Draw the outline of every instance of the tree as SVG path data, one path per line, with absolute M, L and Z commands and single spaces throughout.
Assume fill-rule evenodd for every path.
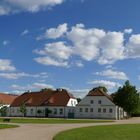
M 48 117 L 50 113 L 51 115 L 52 112 L 53 111 L 47 108 L 45 110 L 45 116 Z
M 25 103 L 22 103 L 20 107 L 20 112 L 24 115 L 22 116 L 26 116 L 26 107 Z
M 42 110 L 38 109 L 37 111 L 37 115 L 38 113 L 40 117 L 40 114 L 41 116 Z
M 41 92 L 52 91 L 52 89 L 50 88 L 44 88 L 40 90 Z
M 77 99 L 78 104 L 81 100 L 81 98 L 77 98 Z
M 98 88 L 102 90 L 106 93 L 108 92 L 107 88 L 104 86 L 99 86 Z
M 115 103 L 119 106 L 121 107 L 127 112 L 131 115 L 133 113 L 134 113 L 138 106 L 139 102 L 139 96 L 138 91 L 137 91 L 135 86 L 131 85 L 129 81 L 127 80 L 123 86 L 124 87 L 119 87 L 118 91 L 112 96 L 113 98 L 114 103 Z
M 1 106 L 0 108 L 0 112 L 1 116 L 6 116 L 7 114 L 7 106 Z

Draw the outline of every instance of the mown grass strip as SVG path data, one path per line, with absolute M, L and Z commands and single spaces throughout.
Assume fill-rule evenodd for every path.
M 100 126 L 96 126 L 81 128 L 74 129 L 62 132 L 56 135 L 53 139 L 54 140 L 139 140 L 140 138 L 140 124 L 129 124 L 127 125 L 118 125 Z
M 6 124 L 0 124 L 0 129 L 2 129 L 13 128 L 18 127 L 18 125 Z
M 10 118 L 10 121 L 8 122 L 15 123 L 34 123 L 49 124 L 56 124 L 71 123 L 96 123 L 109 122 L 113 122 L 110 120 L 101 120 L 87 119 L 62 119 L 48 118 Z M 0 122 L 4 122 L 2 121 L 6 118 L 0 118 Z

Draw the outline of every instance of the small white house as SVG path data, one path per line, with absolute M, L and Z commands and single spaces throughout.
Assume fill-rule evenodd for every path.
M 60 89 L 54 90 L 48 89 L 47 91 L 33 92 L 28 92 L 23 94 L 14 100 L 15 101 L 11 104 L 9 112 L 10 115 L 8 116 L 22 116 L 24 115 L 30 117 L 72 117 L 73 119 L 75 110 L 74 109 L 77 104 L 77 100 L 72 94 L 68 93 L 68 91 L 64 89 Z M 20 109 L 23 103 L 26 107 L 26 112 L 25 114 L 21 113 L 21 109 Z
M 89 118 L 106 119 L 120 119 L 124 118 L 124 113 L 123 109 L 119 107 L 114 104 L 111 97 L 100 88 L 94 88 L 93 90 L 89 91 L 88 95 L 83 98 L 78 104 L 76 108 L 75 115 L 76 118 Z

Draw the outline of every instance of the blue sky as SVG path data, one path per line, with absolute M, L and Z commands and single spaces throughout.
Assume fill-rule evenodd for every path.
M 59 88 L 61 87 L 66 88 L 76 96 L 82 97 L 93 87 L 101 85 L 105 85 L 108 89 L 110 93 L 116 91 L 118 87 L 122 85 L 126 80 L 130 80 L 130 82 L 136 86 L 139 91 L 140 85 L 140 27 L 140 17 L 139 0 L 118 0 L 116 1 L 108 0 L 37 0 L 1 0 L 0 5 L 0 83 L 0 92 L 14 93 L 18 94 L 28 90 L 39 90 L 42 88 Z

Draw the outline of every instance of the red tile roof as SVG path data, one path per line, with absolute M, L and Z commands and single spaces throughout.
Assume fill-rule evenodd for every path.
M 110 96 L 102 90 L 99 88 L 95 88 L 90 91 L 89 92 L 87 96 L 106 96 L 109 100 L 113 101 L 112 100 L 111 96 Z
M 10 105 L 14 100 L 15 99 L 19 96 L 14 95 L 4 94 L 5 93 L 0 93 L 0 104 L 9 104 Z
M 41 106 L 45 105 L 50 106 L 66 106 L 70 98 L 74 98 L 73 95 L 69 94 L 66 90 L 62 89 L 63 90 L 52 90 L 48 89 L 47 91 L 33 92 L 28 92 L 23 94 L 14 100 L 12 104 L 10 105 L 13 106 L 19 106 L 23 103 L 24 103 L 28 106 Z

